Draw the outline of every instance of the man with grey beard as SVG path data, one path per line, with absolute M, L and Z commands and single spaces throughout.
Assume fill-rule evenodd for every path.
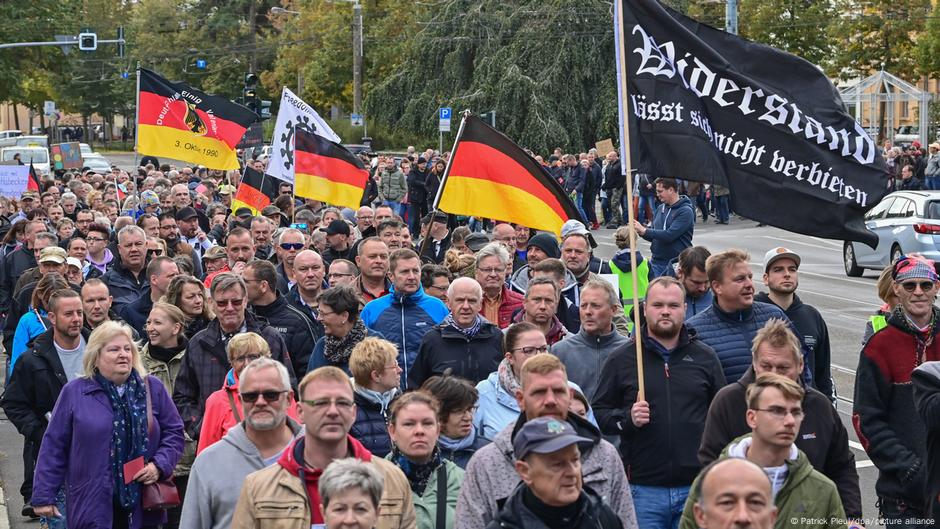
M 251 362 L 241 371 L 238 384 L 244 418 L 221 439 L 200 453 L 192 466 L 179 526 L 207 529 L 229 529 L 244 479 L 247 475 L 275 463 L 283 451 L 300 431 L 300 425 L 286 415 L 292 402 L 289 375 L 283 364 L 268 357 L 262 357 Z

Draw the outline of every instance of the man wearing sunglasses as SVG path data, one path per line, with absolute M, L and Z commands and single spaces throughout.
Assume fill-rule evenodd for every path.
M 879 499 L 880 515 L 885 518 L 885 525 L 895 527 L 913 527 L 917 520 L 925 518 L 926 447 L 926 426 L 913 405 L 911 374 L 916 367 L 925 362 L 940 360 L 940 347 L 937 342 L 939 311 L 935 306 L 938 289 L 938 276 L 933 262 L 920 258 L 902 256 L 892 267 L 893 291 L 900 301 L 886 319 L 887 326 L 873 335 L 863 346 L 856 375 L 853 416 L 853 422 L 863 447 L 880 472 L 875 488 Z
M 278 290 L 282 295 L 286 295 L 296 282 L 294 270 L 294 262 L 297 254 L 305 249 L 305 238 L 303 232 L 298 229 L 292 228 L 287 228 L 282 231 L 278 237 L 275 247 L 275 253 L 277 260 L 276 270 L 279 277 L 278 284 Z
M 650 283 L 643 307 L 645 322 L 641 329 L 645 387 L 645 397 L 638 397 L 637 354 L 635 340 L 626 341 L 614 350 L 596 377 L 601 378 L 592 401 L 600 429 L 607 435 L 619 436 L 621 453 L 628 462 L 631 486 L 640 528 L 674 527 L 679 518 L 692 483 L 701 468 L 696 456 L 710 403 L 725 381 L 720 362 L 713 350 L 695 337 L 685 325 L 685 292 L 677 278 L 662 276 Z M 591 300 L 590 279 L 582 292 L 582 334 L 591 318 L 585 319 L 585 303 Z M 644 457 L 629 457 L 645 453 Z M 568 338 L 555 346 L 567 343 Z
M 291 389 L 287 372 L 283 365 L 269 358 L 257 358 L 242 369 L 239 379 L 239 390 L 245 419 L 232 427 L 224 437 L 201 452 L 191 471 L 179 527 L 211 529 L 229 529 L 244 478 L 249 474 L 272 465 L 295 436 L 301 432 L 301 425 L 286 413 L 293 400 L 288 396 Z M 219 472 L 222 467 L 226 472 Z

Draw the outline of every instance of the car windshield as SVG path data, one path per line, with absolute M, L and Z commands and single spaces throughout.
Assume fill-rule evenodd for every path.
M 20 159 L 24 164 L 28 164 L 31 160 L 34 163 L 48 163 L 48 152 L 44 149 L 11 149 L 3 151 L 2 157 L 3 161 L 13 161 L 16 154 L 20 153 Z

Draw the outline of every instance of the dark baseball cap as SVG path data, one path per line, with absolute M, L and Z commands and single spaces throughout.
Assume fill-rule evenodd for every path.
M 178 221 L 183 220 L 187 220 L 199 216 L 194 208 L 187 206 L 177 211 L 175 218 Z
M 486 234 L 477 232 L 478 233 L 472 233 L 465 238 L 465 243 L 470 250 L 474 252 L 478 252 L 485 246 L 491 242 L 489 237 Z
M 539 417 L 525 423 L 513 440 L 514 457 L 518 460 L 524 459 L 530 453 L 546 454 L 556 452 L 573 444 L 584 443 L 591 444 L 592 440 L 584 437 L 578 436 L 571 425 L 567 422 L 551 417 Z
M 339 234 L 350 235 L 350 229 L 348 224 L 343 220 L 338 219 L 332 221 L 328 226 L 326 231 L 327 235 L 334 235 Z
M 234 215 L 239 218 L 248 217 L 254 216 L 251 209 L 247 207 L 240 207 L 235 210 Z

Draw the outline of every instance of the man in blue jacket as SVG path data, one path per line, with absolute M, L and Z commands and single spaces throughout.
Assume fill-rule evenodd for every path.
M 424 335 L 434 326 L 442 322 L 449 312 L 442 301 L 425 293 L 420 284 L 421 262 L 417 254 L 411 249 L 398 249 L 390 255 L 389 275 L 393 285 L 391 293 L 376 299 L 366 304 L 361 314 L 361 319 L 367 328 L 381 333 L 387 340 L 397 345 L 399 353 L 398 362 L 402 369 L 401 377 L 401 388 L 406 387 L 410 369 L 416 358 Z
M 660 178 L 656 180 L 657 197 L 661 203 L 655 210 L 652 226 L 647 227 L 635 219 L 634 224 L 637 233 L 646 240 L 651 242 L 651 268 L 653 277 L 659 277 L 667 271 L 669 262 L 675 258 L 686 248 L 691 247 L 695 218 L 695 206 L 688 197 L 679 195 L 677 181 L 671 178 Z

